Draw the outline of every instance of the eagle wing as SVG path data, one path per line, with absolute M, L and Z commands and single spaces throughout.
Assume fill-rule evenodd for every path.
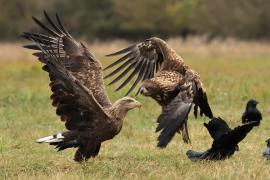
M 35 52 L 33 55 L 37 56 L 41 62 L 46 63 L 46 57 L 44 53 L 40 48 L 40 47 L 49 52 L 53 52 L 57 56 L 57 60 L 78 80 L 91 91 L 98 102 L 104 107 L 111 106 L 111 102 L 110 102 L 105 90 L 102 73 L 102 68 L 100 63 L 88 49 L 88 48 L 81 43 L 77 42 L 67 31 L 62 24 L 58 15 L 56 13 L 57 26 L 51 19 L 44 10 L 44 15 L 51 27 L 45 25 L 33 16 L 33 19 L 41 28 L 45 30 L 47 34 L 25 32 L 22 36 L 27 39 L 32 41 L 36 41 L 40 45 L 34 44 L 23 46 L 26 48 L 37 50 L 40 52 Z M 48 71 L 48 67 L 46 64 L 43 68 L 43 70 Z M 52 96 L 53 101 L 57 104 L 57 100 Z
M 105 68 L 104 70 L 108 70 L 114 67 L 118 67 L 104 77 L 106 78 L 104 79 L 114 76 L 118 73 L 121 72 L 118 76 L 109 83 L 109 85 L 113 84 L 128 75 L 128 76 L 115 91 L 117 91 L 121 89 L 125 86 L 137 75 L 136 79 L 129 89 L 126 94 L 127 95 L 136 87 L 138 83 L 142 81 L 147 79 L 151 79 L 154 75 L 160 68 L 163 62 L 163 55 L 158 47 L 150 38 L 142 42 L 131 46 L 114 53 L 107 55 L 110 56 L 123 55 L 122 57 Z
M 61 118 L 61 120 L 66 122 L 65 125 L 68 130 L 89 129 L 101 130 L 106 124 L 110 124 L 110 121 L 108 121 L 110 118 L 99 103 L 95 98 L 92 92 L 78 80 L 73 76 L 71 72 L 65 68 L 65 66 L 61 61 L 61 56 L 57 56 L 54 52 L 49 50 L 45 50 L 41 45 L 37 43 L 37 47 L 43 52 L 46 58 L 43 58 L 43 62 L 47 65 L 48 70 L 51 80 L 51 89 L 53 93 L 52 95 L 57 99 L 57 107 L 56 112 Z M 37 42 L 34 38 L 33 41 Z
M 180 88 L 183 88 L 181 89 L 178 94 L 171 102 L 163 111 L 161 115 L 158 118 L 157 123 L 158 121 L 158 126 L 156 130 L 156 132 L 162 131 L 161 132 L 158 138 L 158 147 L 166 147 L 177 131 L 182 130 L 182 135 L 185 142 L 187 143 L 190 141 L 189 138 L 187 128 L 187 123 L 188 115 L 191 109 L 193 100 L 193 93 L 192 89 L 194 85 L 195 84 L 191 82 L 183 84 Z

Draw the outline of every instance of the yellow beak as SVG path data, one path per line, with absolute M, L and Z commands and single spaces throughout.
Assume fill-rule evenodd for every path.
M 138 101 L 134 102 L 134 108 L 139 108 L 143 105 L 139 102 Z

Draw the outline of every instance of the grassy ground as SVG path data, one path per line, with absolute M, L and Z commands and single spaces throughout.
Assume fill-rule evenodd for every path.
M 79 164 L 72 161 L 74 149 L 58 152 L 50 146 L 36 144 L 34 139 L 64 130 L 64 126 L 55 114 L 55 109 L 51 107 L 49 98 L 48 77 L 40 68 L 40 64 L 36 62 L 29 52 L 20 48 L 20 44 L 11 45 L 7 44 L 0 45 L 0 179 L 49 179 L 125 179 L 215 179 L 265 179 L 270 176 L 270 163 L 265 161 L 260 155 L 265 146 L 265 140 L 270 137 L 270 69 L 270 45 L 257 43 L 245 43 L 230 41 L 205 44 L 195 39 L 184 43 L 177 40 L 168 41 L 184 58 L 186 63 L 200 74 L 205 84 L 214 113 L 218 116 L 225 118 L 232 127 L 238 126 L 246 101 L 250 98 L 257 98 L 260 102 L 259 107 L 262 111 L 264 120 L 259 128 L 255 128 L 240 145 L 240 149 L 231 159 L 220 162 L 203 162 L 193 163 L 187 159 L 185 153 L 189 149 L 204 150 L 210 147 L 211 139 L 206 130 L 202 125 L 207 119 L 190 117 L 189 123 L 192 145 L 184 144 L 178 134 L 165 150 L 156 149 L 155 119 L 160 112 L 160 108 L 152 100 L 138 96 L 138 98 L 143 104 L 143 109 L 131 111 L 126 119 L 121 133 L 113 140 L 103 143 L 99 156 L 85 163 Z M 105 44 L 95 43 L 90 46 L 93 52 L 102 59 L 103 64 L 109 63 L 109 59 L 103 58 L 101 55 L 126 46 L 126 42 L 116 42 Z M 107 89 L 112 101 L 124 95 L 113 93 L 113 86 Z

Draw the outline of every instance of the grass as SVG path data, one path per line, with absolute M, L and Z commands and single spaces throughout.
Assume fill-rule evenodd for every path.
M 235 153 L 231 159 L 219 162 L 202 162 L 194 163 L 188 160 L 185 153 L 188 149 L 204 150 L 210 147 L 211 139 L 206 129 L 201 125 L 208 120 L 204 118 L 195 119 L 191 114 L 189 123 L 192 145 L 184 144 L 178 134 L 165 150 L 156 149 L 156 140 L 157 136 L 154 132 L 156 125 L 155 120 L 161 110 L 152 100 L 139 96 L 138 100 L 143 103 L 143 108 L 139 110 L 134 110 L 128 114 L 121 133 L 112 140 L 102 144 L 102 148 L 98 157 L 81 164 L 75 163 L 73 159 L 74 149 L 58 152 L 50 146 L 36 144 L 34 139 L 64 130 L 64 126 L 55 114 L 55 109 L 51 107 L 49 98 L 48 77 L 40 68 L 40 63 L 36 62 L 29 52 L 20 48 L 21 44 L 0 44 L 0 50 L 0 151 L 0 179 L 145 179 L 265 179 L 270 176 L 270 163 L 265 161 L 260 155 L 265 146 L 265 141 L 270 135 L 270 70 L 270 44 L 265 44 L 254 42 L 247 43 L 230 40 L 223 42 L 214 42 L 206 44 L 196 39 L 191 39 L 188 43 L 173 39 L 168 42 L 184 57 L 186 63 L 200 74 L 205 84 L 214 114 L 225 118 L 232 128 L 239 124 L 246 101 L 250 98 L 254 98 L 260 101 L 259 107 L 263 114 L 263 121 L 260 127 L 254 129 L 240 145 L 240 151 Z M 102 55 L 127 46 L 127 42 L 94 43 L 89 46 L 102 61 L 104 65 L 110 61 Z M 124 92 L 116 93 L 112 92 L 114 87 L 107 87 L 111 100 L 116 100 L 122 96 Z

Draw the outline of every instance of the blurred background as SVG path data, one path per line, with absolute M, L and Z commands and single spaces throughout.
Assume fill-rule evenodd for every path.
M 270 176 L 269 166 L 260 155 L 265 146 L 265 141 L 270 135 L 270 70 L 270 0 L 106 0 L 0 0 L 0 179 L 109 179 L 146 179 L 145 177 L 152 179 L 193 179 L 265 179 Z M 196 119 L 191 114 L 189 121 L 192 146 L 184 144 L 178 135 L 166 150 L 162 151 L 156 148 L 156 119 L 161 109 L 152 99 L 139 96 L 135 97 L 143 104 L 142 110 L 135 110 L 129 113 L 124 123 L 123 129 L 119 135 L 111 141 L 104 143 L 98 158 L 84 165 L 72 163 L 73 149 L 57 153 L 52 147 L 35 144 L 35 139 L 64 130 L 64 126 L 55 113 L 55 108 L 51 106 L 49 80 L 47 73 L 41 70 L 42 64 L 32 55 L 33 51 L 21 47 L 28 43 L 19 36 L 24 31 L 44 32 L 32 20 L 31 16 L 35 16 L 44 22 L 43 10 L 47 10 L 52 19 L 55 13 L 59 13 L 65 27 L 76 40 L 83 41 L 101 62 L 104 66 L 115 61 L 117 57 L 109 58 L 104 55 L 117 51 L 151 36 L 157 36 L 165 39 L 172 48 L 184 59 L 186 64 L 199 73 L 205 86 L 210 104 L 215 115 L 224 118 L 232 128 L 239 125 L 247 100 L 251 98 L 257 99 L 260 103 L 257 107 L 262 111 L 263 121 L 260 127 L 254 129 L 240 145 L 240 150 L 230 160 L 223 162 L 193 164 L 187 159 L 185 154 L 188 149 L 201 150 L 207 149 L 212 141 L 207 131 L 202 124 L 209 120 L 203 117 Z M 123 96 L 127 89 L 116 93 L 113 90 L 121 84 L 106 87 L 109 97 L 113 101 Z
M 36 29 L 37 27 L 32 21 L 31 16 L 42 17 L 42 10 L 47 10 L 50 14 L 59 13 L 63 18 L 64 23 L 68 25 L 69 31 L 76 36 L 86 39 L 109 39 L 114 38 L 137 39 L 142 39 L 151 36 L 159 36 L 165 38 L 179 36 L 185 39 L 190 36 L 199 35 L 204 35 L 207 41 L 217 37 L 222 38 L 231 37 L 248 40 L 261 39 L 270 39 L 270 0 L 169 0 L 138 0 L 134 1 L 118 0 L 75 0 L 49 0 L 43 1 L 39 0 L 0 0 L 0 10 L 1 14 L 0 21 L 0 40 L 5 41 L 14 40 L 18 40 L 18 35 L 23 31 Z

